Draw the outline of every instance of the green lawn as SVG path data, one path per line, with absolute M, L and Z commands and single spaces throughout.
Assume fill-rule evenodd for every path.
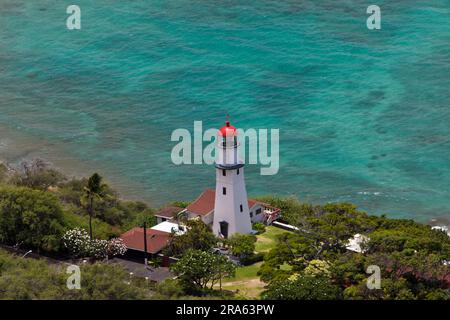
M 262 263 L 263 262 L 259 262 L 248 266 L 237 267 L 235 277 L 231 278 L 228 278 L 224 279 L 224 282 L 232 282 L 246 280 L 257 278 L 258 278 L 257 273 Z
M 267 252 L 271 250 L 276 244 L 276 240 L 278 236 L 282 234 L 288 233 L 290 232 L 276 227 L 271 226 L 267 226 L 265 232 L 259 235 L 257 235 L 256 250 L 258 252 Z

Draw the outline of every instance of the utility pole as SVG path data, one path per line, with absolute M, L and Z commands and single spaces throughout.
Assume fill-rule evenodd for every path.
M 219 269 L 219 273 L 220 289 L 221 294 L 222 292 L 222 269 L 220 265 Z
M 148 265 L 147 254 L 147 241 L 146 224 L 145 220 L 143 225 L 144 237 L 144 263 L 146 267 Z

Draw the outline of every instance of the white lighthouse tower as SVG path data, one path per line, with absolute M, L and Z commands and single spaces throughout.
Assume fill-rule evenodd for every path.
M 244 177 L 244 164 L 238 154 L 238 144 L 237 137 L 238 133 L 236 128 L 230 125 L 230 121 L 226 121 L 226 125 L 218 131 L 218 144 L 216 150 L 216 184 L 213 231 L 217 235 L 226 238 L 235 233 L 239 233 L 248 234 L 252 233 L 252 228 Z

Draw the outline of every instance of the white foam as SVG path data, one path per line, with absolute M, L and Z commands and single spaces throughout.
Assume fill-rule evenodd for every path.
M 449 237 L 450 235 L 450 228 L 448 226 L 442 225 L 438 225 L 440 226 L 433 226 L 432 229 L 435 230 L 440 230 L 446 232 Z

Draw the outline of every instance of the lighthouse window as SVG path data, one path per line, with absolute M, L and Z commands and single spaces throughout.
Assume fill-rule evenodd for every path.
M 237 170 L 237 175 L 239 175 L 239 167 Z
M 226 170 L 223 170 L 222 172 L 224 177 L 225 175 L 226 177 Z
M 243 207 L 241 203 L 240 208 L 240 212 L 243 212 Z
M 226 195 L 226 189 L 227 188 L 223 187 L 223 195 Z
M 250 217 L 253 218 L 253 212 L 250 212 Z

